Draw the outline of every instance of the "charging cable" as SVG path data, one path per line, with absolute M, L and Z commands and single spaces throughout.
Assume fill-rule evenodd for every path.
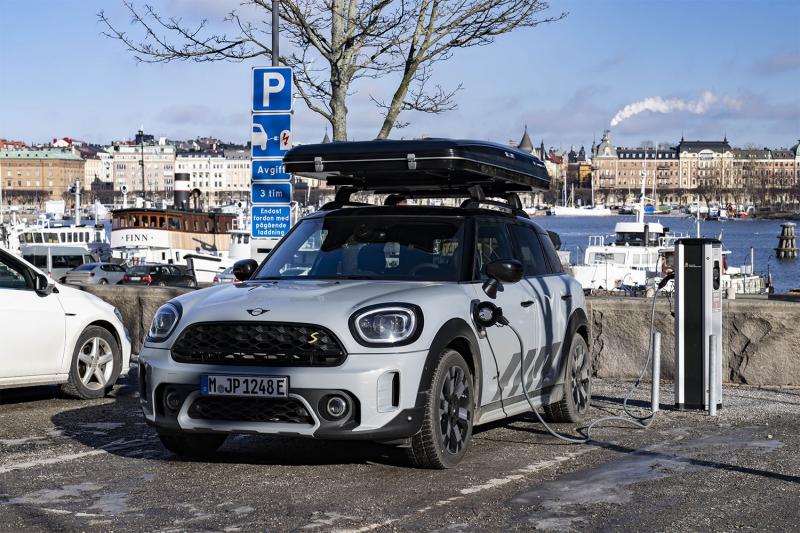
M 583 437 L 577 437 L 563 434 L 550 427 L 535 407 L 530 397 L 525 381 L 526 372 L 524 343 L 521 336 L 517 330 L 502 314 L 502 309 L 496 308 L 494 321 L 499 327 L 508 326 L 517 338 L 520 346 L 520 370 L 521 382 L 524 395 L 531 409 L 541 424 L 555 437 L 561 440 L 572 443 L 583 444 L 593 441 L 591 434 L 593 428 L 603 422 L 618 421 L 631 424 L 640 429 L 647 429 L 654 422 L 657 410 L 653 410 L 649 415 L 639 416 L 630 412 L 628 403 L 633 392 L 639 387 L 646 372 L 650 365 L 654 350 L 653 337 L 655 314 L 655 308 L 658 294 L 674 276 L 670 274 L 662 279 L 653 296 L 651 309 L 649 343 L 647 359 L 637 379 L 624 396 L 623 403 L 623 410 L 627 417 L 619 416 L 607 416 L 594 420 L 582 431 Z M 496 357 L 488 334 L 487 341 L 497 366 Z M 653 383 L 653 388 L 659 384 Z

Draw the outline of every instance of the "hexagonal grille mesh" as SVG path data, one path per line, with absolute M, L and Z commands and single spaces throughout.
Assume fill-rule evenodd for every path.
M 345 360 L 346 354 L 338 340 L 327 330 L 318 326 L 306 324 L 291 324 L 264 322 L 215 322 L 193 324 L 185 329 L 172 347 L 172 356 L 175 361 L 186 363 L 202 363 L 265 366 L 337 366 Z
M 302 403 L 292 399 L 246 398 L 228 397 L 204 397 L 200 396 L 194 401 L 188 410 L 188 416 L 194 419 L 228 421 L 279 423 L 292 423 L 313 425 L 313 420 Z

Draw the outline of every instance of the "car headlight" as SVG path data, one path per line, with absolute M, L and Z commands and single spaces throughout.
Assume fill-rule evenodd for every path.
M 119 321 L 119 322 L 124 324 L 123 316 L 122 315 L 118 308 L 114 307 L 113 312 L 115 313 L 114 314 Z
M 171 335 L 181 317 L 182 311 L 180 304 L 171 302 L 163 305 L 157 311 L 154 317 L 146 340 L 153 342 L 163 342 Z
M 421 333 L 423 324 L 423 317 L 420 307 L 410 304 L 381 304 L 359 310 L 350 317 L 350 329 L 355 339 L 364 346 L 393 346 L 409 344 L 415 341 Z

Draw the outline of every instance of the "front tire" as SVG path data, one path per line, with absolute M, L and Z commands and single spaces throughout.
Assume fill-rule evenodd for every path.
M 475 400 L 473 377 L 461 353 L 451 349 L 445 349 L 440 356 L 432 381 L 431 389 L 426 401 L 422 426 L 419 432 L 411 438 L 411 445 L 407 450 L 410 463 L 419 468 L 439 469 L 452 468 L 461 461 L 471 441 Z
M 122 357 L 120 348 L 114 336 L 107 329 L 97 326 L 90 326 L 82 333 L 77 342 L 74 350 L 67 383 L 62 386 L 62 390 L 65 394 L 82 399 L 93 399 L 103 397 L 113 386 L 121 372 Z
M 217 451 L 227 438 L 226 434 L 165 434 L 159 433 L 158 436 L 165 448 L 174 454 L 179 456 L 194 457 L 201 457 L 210 455 Z
M 560 401 L 543 407 L 549 420 L 553 422 L 565 422 L 574 423 L 581 422 L 588 412 L 591 399 L 591 376 L 592 372 L 591 357 L 586 341 L 577 331 L 572 339 L 568 356 L 563 389 L 563 396 Z

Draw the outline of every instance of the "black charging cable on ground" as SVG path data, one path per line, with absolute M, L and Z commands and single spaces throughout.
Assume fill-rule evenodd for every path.
M 652 411 L 649 415 L 639 416 L 629 412 L 628 403 L 633 392 L 639 387 L 646 372 L 650 365 L 654 350 L 653 340 L 655 309 L 658 293 L 666 286 L 667 282 L 673 278 L 672 273 L 661 280 L 653 296 L 651 312 L 649 342 L 647 359 L 637 379 L 627 392 L 623 400 L 623 410 L 627 417 L 617 416 L 610 416 L 602 417 L 593 421 L 581 431 L 584 437 L 578 437 L 562 434 L 550 427 L 535 407 L 531 399 L 525 383 L 526 372 L 524 343 L 518 331 L 502 314 L 502 310 L 493 306 L 494 310 L 488 309 L 493 313 L 492 320 L 498 327 L 508 326 L 517 338 L 520 346 L 520 370 L 522 389 L 529 406 L 541 424 L 555 437 L 561 440 L 572 443 L 583 444 L 593 441 L 591 437 L 591 432 L 594 427 L 603 422 L 618 421 L 634 425 L 638 429 L 647 429 L 654 421 L 657 411 Z M 496 359 L 491 341 L 487 335 L 487 340 L 496 364 Z M 653 383 L 653 388 L 659 384 Z

